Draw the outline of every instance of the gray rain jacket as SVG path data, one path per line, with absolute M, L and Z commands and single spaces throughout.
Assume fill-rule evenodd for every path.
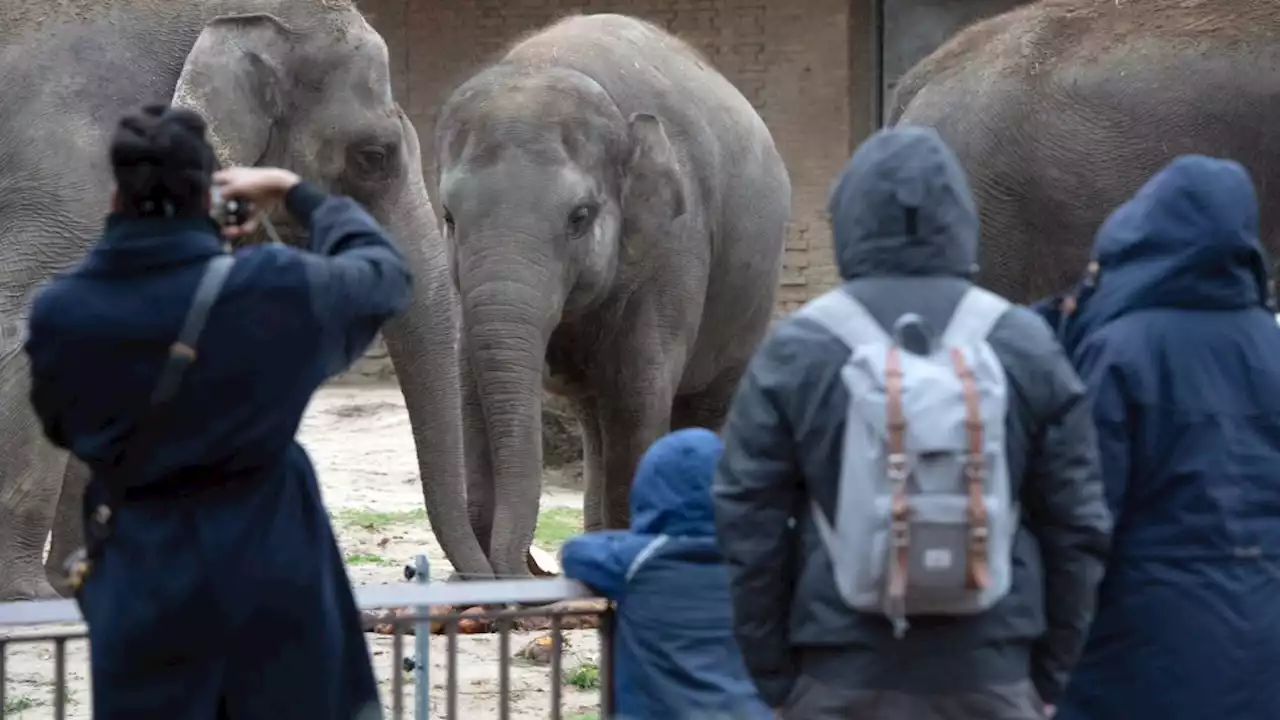
M 837 595 L 828 558 L 808 509 L 810 497 L 829 513 L 834 504 L 848 397 L 839 372 L 851 351 L 813 320 L 783 319 L 759 349 L 737 391 L 725 428 L 726 447 L 714 489 L 719 540 L 731 572 L 737 637 L 749 669 L 766 702 L 781 707 L 801 671 L 845 689 L 915 694 L 962 694 L 1032 680 L 1043 702 L 1055 703 L 1083 643 L 1110 538 L 1110 520 L 1102 491 L 1095 434 L 1082 384 L 1044 320 L 1026 308 L 1014 307 L 999 320 L 988 339 L 1006 368 L 1011 391 L 1007 433 L 1009 470 L 1023 505 L 1023 527 L 1016 541 L 1013 589 L 988 613 L 968 618 L 913 618 L 910 632 L 896 641 L 885 618 L 850 611 Z M 844 286 L 888 330 L 903 313 L 918 313 L 935 334 L 942 333 L 976 266 L 979 219 L 964 174 L 953 154 L 931 128 L 901 127 L 879 132 L 858 149 L 835 186 L 830 201 L 835 250 Z

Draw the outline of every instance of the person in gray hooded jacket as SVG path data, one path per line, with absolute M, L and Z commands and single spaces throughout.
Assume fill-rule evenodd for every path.
M 1097 443 L 1083 386 L 1045 320 L 1027 308 L 1013 306 L 996 323 L 987 339 L 1006 371 L 1010 395 L 1007 422 L 1007 460 L 1015 495 L 1022 504 L 1022 526 L 1014 542 L 1012 591 L 986 613 L 964 617 L 912 617 L 912 631 L 898 640 L 885 617 L 851 611 L 842 601 L 810 510 L 812 500 L 830 516 L 836 495 L 848 394 L 840 374 L 850 349 L 814 320 L 796 317 L 782 320 L 757 352 L 734 398 L 725 427 L 725 447 L 714 488 L 718 537 L 731 574 L 736 638 L 763 699 L 787 718 L 861 718 L 865 720 L 1031 720 L 1051 713 L 1084 640 L 1109 543 L 1111 524 L 1101 484 Z M 980 221 L 964 173 L 957 160 L 933 129 L 900 126 L 876 133 L 857 150 L 834 187 L 829 207 L 842 286 L 889 332 L 905 313 L 917 314 L 934 334 L 943 331 L 976 269 Z

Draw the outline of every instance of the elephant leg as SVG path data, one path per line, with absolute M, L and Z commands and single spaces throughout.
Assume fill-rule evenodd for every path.
M 589 532 L 606 528 L 603 502 L 606 480 L 605 459 L 599 413 L 594 399 L 579 404 L 576 411 L 579 421 L 583 447 L 584 500 L 583 513 L 584 529 Z
M 29 387 L 28 371 L 25 357 L 14 351 L 0 369 L 0 510 L 0 601 L 52 598 L 60 597 L 46 578 L 43 560 L 45 541 L 49 534 L 63 481 L 66 454 L 52 445 L 42 436 L 38 421 L 28 401 Z
M 700 427 L 720 432 L 725 419 L 741 373 L 731 373 L 731 380 L 719 380 L 702 391 L 677 396 L 673 402 L 671 427 L 672 431 L 685 428 Z
M 61 493 L 57 504 L 52 530 L 51 547 L 45 563 L 46 576 L 55 589 L 66 598 L 72 593 L 66 583 L 63 563 L 70 554 L 83 545 L 83 532 L 82 511 L 85 491 L 90 478 L 89 467 L 72 457 L 68 457 Z
M 642 382 L 610 395 L 608 400 L 600 400 L 599 410 L 604 460 L 604 486 L 602 494 L 603 524 L 606 529 L 621 529 L 629 527 L 630 487 L 640 458 L 650 445 L 669 430 L 671 415 L 672 398 L 666 378 L 658 377 L 646 383 Z M 623 373 L 617 377 L 637 377 Z
M 471 527 L 486 557 L 489 555 L 495 504 L 495 488 L 490 446 L 478 386 L 467 355 L 464 340 L 460 356 L 459 371 L 462 384 L 462 417 L 468 517 Z M 455 574 L 454 579 L 465 580 L 470 578 Z

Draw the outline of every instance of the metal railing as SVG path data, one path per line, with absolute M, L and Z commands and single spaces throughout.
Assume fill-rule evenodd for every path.
M 406 577 L 414 577 L 415 583 L 354 588 L 361 611 L 397 610 L 381 622 L 392 626 L 391 643 L 389 718 L 427 720 L 431 717 L 476 718 L 475 709 L 460 709 L 459 647 L 463 637 L 472 637 L 461 630 L 464 622 L 483 622 L 497 635 L 497 688 L 495 713 L 482 716 L 508 720 L 512 710 L 512 641 L 522 620 L 545 617 L 547 630 L 524 631 L 526 635 L 540 634 L 533 642 L 545 651 L 549 677 L 549 704 L 546 717 L 558 720 L 612 717 L 612 608 L 564 608 L 540 607 L 564 601 L 598 599 L 584 585 L 563 578 L 477 581 L 454 583 L 430 583 L 425 558 L 419 557 L 415 567 L 406 568 Z M 74 600 L 49 600 L 32 602 L 0 603 L 0 718 L 19 717 L 26 708 L 7 695 L 9 648 L 19 644 L 51 642 L 53 646 L 52 718 L 66 720 L 68 707 L 68 643 L 86 638 L 86 629 Z M 578 686 L 599 690 L 599 710 L 567 716 L 563 707 L 567 632 L 584 633 L 565 628 L 566 622 L 585 616 L 599 616 L 599 650 L 592 681 Z M 432 707 L 432 691 L 442 685 L 432 677 L 432 637 L 442 638 L 445 655 L 443 713 Z M 412 716 L 405 713 L 405 676 L 411 676 L 414 692 Z M 405 655 L 404 636 L 410 631 L 414 633 L 415 657 Z M 483 608 L 480 612 L 460 612 L 467 608 Z

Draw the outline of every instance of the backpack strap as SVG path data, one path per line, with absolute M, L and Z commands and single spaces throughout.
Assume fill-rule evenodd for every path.
M 986 338 L 996 323 L 1011 306 L 1010 302 L 996 294 L 976 286 L 970 286 L 957 305 L 941 338 L 942 347 L 953 346 Z
M 837 288 L 822 295 L 800 308 L 794 316 L 815 321 L 833 334 L 851 349 L 863 343 L 876 342 L 891 345 L 895 344 L 888 334 L 863 305 L 842 288 Z
M 950 351 L 955 371 L 962 384 L 965 409 L 965 425 L 968 448 L 964 470 L 968 500 L 967 517 L 969 528 L 969 544 L 966 563 L 966 584 L 970 590 L 985 590 L 990 584 L 990 571 L 987 560 L 987 552 L 990 521 L 983 498 L 986 470 L 984 451 L 984 428 L 981 415 L 980 400 L 973 373 L 960 347 L 952 346 Z
M 907 486 L 912 473 L 905 444 L 906 422 L 903 406 L 903 375 L 900 348 L 891 344 L 887 351 L 885 371 L 887 475 L 892 488 L 890 529 L 891 553 L 887 581 L 885 612 L 894 622 L 896 633 L 900 638 L 906 613 L 905 599 L 910 561 L 910 533 L 911 509 L 909 504 Z

